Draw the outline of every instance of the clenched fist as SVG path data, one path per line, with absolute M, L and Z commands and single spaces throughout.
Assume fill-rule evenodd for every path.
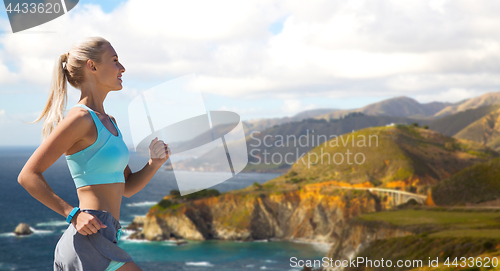
M 158 136 L 157 138 L 153 139 L 149 147 L 150 163 L 152 165 L 160 166 L 166 162 L 169 158 L 171 153 L 170 154 L 170 149 L 168 148 L 168 144 L 165 144 L 162 140 L 158 140 Z
M 102 228 L 106 228 L 107 226 L 101 222 L 98 218 L 91 214 L 85 212 L 79 211 L 78 211 L 72 219 L 71 222 L 74 226 L 76 228 L 77 232 L 83 235 L 90 235 L 96 233 L 97 233 L 98 230 Z

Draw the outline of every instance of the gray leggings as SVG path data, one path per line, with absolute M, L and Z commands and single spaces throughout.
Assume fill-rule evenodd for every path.
M 121 227 L 120 223 L 113 217 L 111 213 L 105 211 L 88 209 L 83 209 L 82 212 L 86 212 L 95 216 L 103 222 L 108 227 L 99 229 L 98 233 L 89 235 L 83 235 L 77 232 L 71 223 L 56 245 L 54 264 L 54 271 L 96 271 L 105 270 L 109 265 L 111 261 L 124 262 L 132 261 L 131 256 L 117 245 L 117 236 L 118 232 Z

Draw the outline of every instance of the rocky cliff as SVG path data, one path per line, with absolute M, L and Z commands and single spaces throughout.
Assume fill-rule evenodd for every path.
M 174 204 L 162 209 L 159 205 L 154 206 L 146 216 L 143 229 L 135 234 L 134 238 L 153 240 L 162 240 L 172 238 L 198 240 L 216 239 L 248 241 L 262 239 L 275 239 L 320 242 L 331 244 L 330 251 L 324 256 L 336 260 L 349 259 L 365 249 L 376 240 L 414 235 L 412 230 L 377 221 L 364 221 L 355 218 L 360 214 L 391 209 L 391 200 L 379 198 L 366 190 L 354 190 L 350 188 L 370 187 L 369 182 L 355 185 L 335 181 L 305 185 L 287 191 L 275 192 L 263 191 L 259 194 L 253 193 L 230 193 L 215 197 L 205 198 L 179 204 Z M 166 196 L 165 200 L 173 200 L 173 196 Z M 323 270 L 336 270 L 331 267 Z
M 250 192 L 229 193 L 214 197 L 204 198 L 182 203 L 177 203 L 164 208 L 159 205 L 153 206 L 145 218 L 143 230 L 133 236 L 137 238 L 144 238 L 150 240 L 161 240 L 173 237 L 197 240 L 215 239 L 228 240 L 253 240 L 274 238 L 333 243 L 339 239 L 348 220 L 362 213 L 375 211 L 387 208 L 386 202 L 364 190 L 337 189 L 329 182 L 323 183 L 306 185 L 285 191 L 274 192 L 264 190 L 260 193 Z M 164 199 L 172 199 L 171 195 Z M 366 183 L 357 186 L 370 185 Z
M 332 245 L 326 257 L 333 260 L 333 262 L 339 260 L 340 262 L 344 260 L 355 259 L 359 253 L 371 245 L 373 241 L 377 240 L 414 235 L 414 231 L 392 225 L 392 224 L 375 221 L 371 222 L 354 219 L 349 221 L 347 227 L 344 228 L 339 238 Z M 335 268 L 335 265 L 323 268 L 323 271 L 329 271 L 342 270 L 345 268 Z

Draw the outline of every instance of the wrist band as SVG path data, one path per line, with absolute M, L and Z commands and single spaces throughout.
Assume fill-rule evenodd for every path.
M 80 209 L 79 207 L 74 207 L 73 209 L 68 216 L 66 220 L 67 223 L 71 223 L 71 221 L 73 217 Z

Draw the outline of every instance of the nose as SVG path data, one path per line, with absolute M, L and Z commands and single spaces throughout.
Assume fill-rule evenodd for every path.
M 121 70 L 120 68 L 120 70 L 122 73 L 125 72 L 125 67 L 120 63 Z

